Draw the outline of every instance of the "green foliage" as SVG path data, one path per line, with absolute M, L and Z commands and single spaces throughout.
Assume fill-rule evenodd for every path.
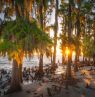
M 89 35 L 85 35 L 83 41 L 83 48 L 84 56 L 89 57 L 93 57 L 93 56 L 95 53 L 95 42 L 94 38 L 93 38 Z
M 16 5 L 17 4 L 21 4 L 19 5 L 24 4 L 24 0 L 15 0 Z
M 40 29 L 37 24 L 35 20 L 34 20 L 31 22 L 29 22 L 29 21 L 25 19 L 18 18 L 14 21 L 7 21 L 5 24 L 2 35 L 3 40 L 0 45 L 0 51 L 11 51 L 9 50 L 13 51 L 15 50 L 22 49 L 24 51 L 33 52 L 33 50 L 37 50 L 39 51 L 41 47 L 44 48 L 45 48 L 49 45 L 52 44 L 51 40 L 47 34 L 41 30 Z
M 81 43 L 83 38 L 83 47 L 84 55 L 87 57 L 92 57 L 95 52 L 95 45 L 94 47 L 95 43 L 95 38 L 93 41 L 92 37 L 94 36 L 85 36 L 83 35 L 87 35 L 85 34 L 89 32 L 89 34 L 92 33 L 90 34 L 94 33 L 92 27 L 94 23 L 93 19 L 92 19 L 89 17 L 92 16 L 92 18 L 94 18 L 94 12 L 92 12 L 93 6 L 94 8 L 94 3 L 93 3 L 89 0 L 70 0 L 68 1 L 70 2 L 65 4 L 64 0 L 61 0 L 60 12 L 60 16 L 61 16 L 63 20 L 61 24 L 62 26 L 62 35 L 60 36 L 61 42 L 61 49 L 63 49 L 63 45 L 65 48 L 68 44 L 68 40 L 71 45 L 73 45 L 75 51 L 77 52 L 78 51 L 79 53 L 82 45 Z M 75 33 L 74 37 L 73 34 L 71 36 L 71 37 L 70 41 L 69 41 L 67 36 L 65 35 L 68 35 L 68 23 L 70 23 L 69 21 L 70 21 L 68 18 L 68 13 L 69 3 L 71 6 L 71 26 L 72 26 L 71 29 L 72 31 L 70 32 L 73 33 L 73 31 L 75 28 Z
M 0 44 L 0 51 L 5 52 L 9 52 L 13 50 L 14 49 L 16 49 L 15 44 L 9 41 L 2 41 Z

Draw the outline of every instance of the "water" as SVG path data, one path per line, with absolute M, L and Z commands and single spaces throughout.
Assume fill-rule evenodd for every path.
M 23 67 L 29 67 L 38 66 L 39 64 L 39 57 L 38 56 L 34 56 L 29 59 L 30 58 L 24 58 L 23 63 Z M 5 69 L 11 69 L 12 67 L 12 61 L 9 61 L 7 56 L 5 57 L 1 56 L 0 59 L 0 69 L 4 68 Z M 44 66 L 46 64 L 50 64 L 51 62 L 51 58 L 49 57 L 48 59 L 45 55 L 44 57 L 43 60 Z M 61 56 L 59 55 L 58 54 L 56 62 L 58 62 L 58 59 L 60 63 L 61 61 Z
M 30 59 L 28 58 L 24 58 L 23 63 L 23 67 L 29 67 L 38 66 L 39 64 L 39 58 L 36 54 L 34 57 L 33 55 Z M 0 56 L 0 69 L 4 68 L 5 69 L 11 69 L 12 67 L 12 61 L 9 61 L 7 55 L 6 57 Z M 50 57 L 48 58 L 45 56 L 44 55 L 43 62 L 44 65 L 52 63 L 51 62 L 51 58 Z M 57 55 L 56 60 L 56 64 L 59 60 L 60 64 L 62 61 L 62 56 L 61 55 Z M 80 61 L 82 61 L 82 57 L 80 57 Z M 74 62 L 74 55 L 72 59 Z

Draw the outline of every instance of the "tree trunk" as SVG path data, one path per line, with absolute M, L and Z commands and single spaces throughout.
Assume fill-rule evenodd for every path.
M 43 26 L 44 28 L 43 21 L 44 21 L 43 16 L 43 0 L 40 1 L 39 12 L 39 19 L 40 27 L 43 31 L 44 29 Z M 43 76 L 43 55 L 42 51 L 40 51 L 40 55 L 39 66 L 39 75 Z M 41 48 L 42 50 L 42 46 L 41 44 Z
M 75 63 L 75 72 L 79 71 L 78 70 L 78 66 L 79 58 L 79 46 L 80 45 L 76 44 L 76 50 Z M 79 39 L 78 35 L 77 38 Z
M 68 50 L 70 50 L 70 53 L 68 55 L 68 61 L 66 73 L 66 89 L 68 89 L 69 82 L 70 82 L 72 77 L 71 74 L 71 66 L 72 60 L 72 56 L 71 43 L 72 39 L 71 41 L 71 36 L 72 26 L 71 13 L 71 7 L 70 0 L 69 0 L 68 13 Z
M 78 70 L 78 57 L 77 59 L 78 56 L 76 54 L 75 61 L 75 65 L 74 63 L 75 67 L 74 65 L 74 71 L 77 72 Z
M 67 79 L 70 80 L 71 78 L 71 69 L 72 57 L 72 53 L 71 50 L 69 56 L 68 54 L 68 58 L 67 71 Z
M 19 4 L 15 3 L 15 7 L 16 13 L 16 18 L 19 17 L 20 17 L 20 13 L 19 10 L 18 5 Z
M 42 76 L 43 76 L 43 54 L 40 54 L 39 67 L 39 75 Z
M 22 64 L 19 64 L 19 72 L 20 82 L 23 83 L 22 74 Z
M 51 52 L 51 65 L 53 62 L 52 55 L 53 55 Z
M 66 73 L 66 85 L 65 87 L 67 90 L 70 83 L 72 80 L 71 65 L 72 61 L 72 53 L 71 51 L 68 57 L 68 60 Z
M 62 66 L 64 63 L 64 55 L 62 53 Z
M 94 67 L 95 65 L 95 56 L 93 59 Z
M 10 88 L 7 93 L 11 93 L 14 92 L 22 90 L 21 89 L 21 87 L 19 75 L 19 70 L 17 61 L 14 59 L 13 60 L 13 64 L 12 67 L 13 65 L 12 70 L 12 75 L 11 84 Z
M 56 4 L 55 13 L 55 23 L 54 27 L 55 25 L 54 32 L 55 32 L 54 35 L 54 47 L 53 60 L 53 66 L 51 67 L 56 67 L 54 66 L 56 62 L 56 52 L 57 40 L 58 27 L 58 0 L 56 0 Z
M 76 38 L 77 36 L 78 45 L 76 42 L 76 59 L 75 62 L 76 60 L 75 65 L 75 72 L 79 71 L 78 70 L 78 66 L 79 58 L 79 46 L 80 34 L 80 6 L 78 6 L 78 12 L 76 18 L 76 27 L 75 25 L 77 33 Z
M 95 67 L 95 53 L 93 56 L 93 64 Z
M 69 10 L 68 15 L 68 47 L 69 45 L 68 49 L 70 50 L 70 54 L 68 54 L 68 65 L 67 69 L 68 77 L 71 77 L 71 67 L 72 57 L 71 44 L 71 36 L 72 26 L 71 13 L 71 5 L 69 0 L 69 5 L 68 12 Z M 68 79 L 68 78 L 67 77 L 67 79 Z

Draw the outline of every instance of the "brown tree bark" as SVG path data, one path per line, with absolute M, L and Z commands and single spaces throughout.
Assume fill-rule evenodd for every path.
M 93 64 L 95 67 L 95 53 L 93 56 Z
M 70 51 L 70 53 L 68 55 L 68 61 L 66 73 L 66 89 L 68 89 L 68 86 L 70 82 L 72 79 L 71 69 L 72 57 L 72 52 L 71 43 L 72 39 L 71 41 L 72 38 L 71 38 L 72 24 L 71 13 L 72 15 L 71 9 L 71 5 L 70 0 L 69 0 L 68 11 L 68 48 Z
M 19 75 L 19 70 L 17 61 L 14 59 L 13 58 L 13 63 L 12 67 L 13 65 L 12 70 L 12 75 L 10 88 L 7 93 L 11 93 L 14 92 L 22 90 L 21 89 L 21 87 Z
M 43 0 L 40 1 L 39 12 L 39 19 L 40 27 L 43 31 L 44 29 L 44 23 L 43 10 Z M 40 54 L 39 67 L 39 75 L 41 75 L 42 77 L 43 73 L 43 57 L 42 48 L 42 44 L 41 46 Z
M 80 8 L 78 8 L 78 12 L 76 18 L 76 32 L 77 30 L 76 34 L 78 35 L 76 35 L 78 42 L 80 39 Z M 75 72 L 79 71 L 78 70 L 78 66 L 79 58 L 79 44 L 76 43 L 76 52 L 75 65 Z
M 43 54 L 40 54 L 39 67 L 39 74 L 41 78 L 43 75 Z
M 22 74 L 22 64 L 19 64 L 19 74 L 20 82 L 23 83 Z

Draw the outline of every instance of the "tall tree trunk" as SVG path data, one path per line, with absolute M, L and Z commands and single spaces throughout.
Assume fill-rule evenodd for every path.
M 77 0 L 76 2 L 78 6 L 76 18 L 76 22 L 75 27 L 76 31 L 76 35 L 78 43 L 79 43 L 80 37 L 80 8 L 81 0 Z M 75 72 L 78 71 L 78 67 L 79 57 L 79 44 L 76 43 L 76 50 L 75 63 Z
M 76 36 L 79 43 L 80 37 L 80 16 L 79 15 L 80 11 L 78 11 L 76 18 L 77 22 L 76 20 L 76 27 L 77 31 L 76 29 L 77 33 L 76 32 L 77 35 Z M 79 71 L 78 70 L 78 66 L 79 58 L 79 44 L 76 43 L 76 51 L 75 64 L 75 72 Z M 80 9 L 79 8 L 79 10 L 80 10 Z
M 19 75 L 19 70 L 17 61 L 14 59 L 13 60 L 13 64 L 12 67 L 13 65 L 12 70 L 12 75 L 11 84 L 10 88 L 7 93 L 11 93 L 14 92 L 22 90 L 21 89 L 21 87 Z
M 68 50 L 70 50 L 70 53 L 68 55 L 68 61 L 66 73 L 66 81 L 67 79 L 66 84 L 66 88 L 68 89 L 69 82 L 71 79 L 72 78 L 71 73 L 71 66 L 72 60 L 72 56 L 71 43 L 71 36 L 72 26 L 71 13 L 71 7 L 70 0 L 69 1 L 68 14 Z
M 67 31 L 67 21 L 66 14 L 63 18 L 64 27 L 63 31 L 64 29 L 63 33 L 65 34 L 66 37 Z M 65 45 L 63 40 L 62 42 L 62 64 L 64 64 L 65 58 L 65 49 L 64 49 Z M 64 47 L 63 47 L 63 46 L 64 46 Z
M 71 13 L 71 5 L 69 1 L 69 7 L 68 20 L 68 46 L 70 47 L 68 47 L 70 51 L 70 54 L 68 54 L 68 70 L 67 70 L 69 74 L 68 73 L 69 76 L 67 77 L 71 77 L 71 67 L 72 57 L 71 44 L 71 36 L 72 26 Z
M 39 8 L 39 16 L 40 14 L 39 20 L 40 26 L 42 30 L 44 30 L 43 27 L 43 0 L 41 0 L 41 2 Z M 43 55 L 42 51 L 40 51 L 40 55 L 39 66 L 39 74 L 42 75 L 43 75 Z M 42 50 L 42 45 L 41 48 Z
M 67 90 L 70 83 L 72 80 L 71 68 L 72 58 L 72 52 L 70 50 L 70 54 L 68 56 L 68 60 L 66 73 L 66 85 L 65 87 Z M 69 46 L 69 48 L 70 48 L 70 47 Z
M 57 39 L 58 27 L 58 2 L 59 4 L 58 0 L 56 0 L 56 4 L 55 8 L 56 6 L 55 11 L 55 23 L 54 27 L 55 25 L 54 32 L 54 48 L 53 61 L 53 65 L 55 65 L 56 61 L 56 51 L 57 43 Z

